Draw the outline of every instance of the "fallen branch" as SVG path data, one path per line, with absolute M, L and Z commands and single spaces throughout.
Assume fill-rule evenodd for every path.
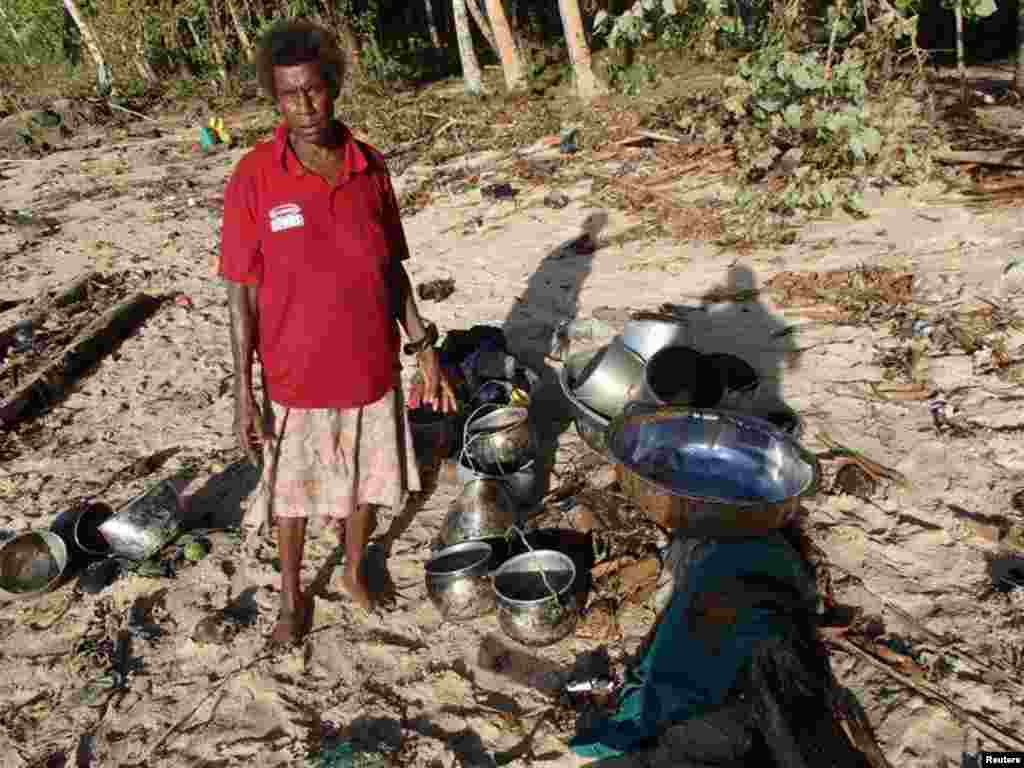
M 876 481 L 882 478 L 891 480 L 901 485 L 908 485 L 908 479 L 901 473 L 871 460 L 854 450 L 846 447 L 836 442 L 825 433 L 820 432 L 817 437 L 836 455 L 851 459 Z
M 1024 150 L 1004 150 L 1000 151 L 953 151 L 938 154 L 935 159 L 941 163 L 950 165 L 971 164 L 1020 169 L 1024 169 Z
M 107 103 L 109 107 L 150 122 L 159 122 L 156 119 L 138 112 L 137 112 L 109 101 Z
M 0 428 L 9 429 L 17 422 L 30 414 L 46 408 L 61 399 L 71 382 L 114 349 L 118 343 L 126 338 L 160 306 L 162 300 L 140 293 L 118 305 L 88 325 L 75 340 L 24 385 L 0 404 Z
M 847 638 L 838 638 L 831 641 L 838 647 L 865 660 L 870 664 L 925 698 L 936 702 L 944 706 L 956 717 L 968 723 L 985 736 L 1006 748 L 1020 750 L 1024 749 L 1024 741 L 1019 740 L 1015 735 L 1005 733 L 1002 729 L 978 715 L 968 712 L 942 692 L 928 683 L 915 681 L 892 668 Z
M 0 355 L 4 352 L 14 339 L 18 327 L 27 322 L 32 327 L 40 325 L 54 308 L 61 308 L 77 302 L 87 295 L 90 283 L 99 278 L 98 273 L 91 272 L 80 276 L 69 283 L 54 296 L 50 297 L 50 289 L 43 291 L 27 308 L 26 316 L 12 325 L 0 331 Z

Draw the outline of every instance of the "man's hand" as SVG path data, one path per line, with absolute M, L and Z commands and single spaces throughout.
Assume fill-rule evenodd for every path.
M 236 390 L 235 403 L 235 433 L 241 447 L 247 457 L 256 467 L 260 467 L 260 458 L 264 443 L 274 436 L 269 429 L 261 409 L 257 404 L 251 390 Z
M 422 401 L 436 411 L 440 411 L 444 413 L 454 413 L 458 406 L 454 391 L 440 363 L 436 349 L 432 347 L 419 352 L 417 356 L 418 365 L 423 377 L 424 389 Z

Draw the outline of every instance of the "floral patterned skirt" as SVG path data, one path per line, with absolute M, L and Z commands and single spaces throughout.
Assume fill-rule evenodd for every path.
M 322 518 L 338 522 L 345 519 L 360 505 L 391 507 L 396 514 L 405 504 L 409 493 L 420 491 L 420 479 L 412 444 L 411 434 L 400 386 L 379 400 L 363 407 L 348 409 L 296 409 L 265 402 L 265 414 L 275 438 L 264 445 L 264 462 L 259 495 L 268 521 L 275 518 Z

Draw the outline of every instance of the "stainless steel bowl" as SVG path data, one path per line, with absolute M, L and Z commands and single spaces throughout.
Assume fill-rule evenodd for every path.
M 50 590 L 59 582 L 67 567 L 69 558 L 66 544 L 60 536 L 50 531 L 30 531 L 9 539 L 0 546 L 0 597 L 10 600 L 23 599 L 38 596 Z
M 633 498 L 651 518 L 665 527 L 679 529 L 694 537 L 757 536 L 780 527 L 799 509 L 800 500 L 816 492 L 821 478 L 818 460 L 791 437 L 763 419 L 731 412 L 673 407 L 652 408 L 634 405 L 609 427 L 609 452 L 620 465 L 617 471 L 625 494 Z
M 586 445 L 599 454 L 607 458 L 607 431 L 610 420 L 590 408 L 578 399 L 573 390 L 573 384 L 579 373 L 596 353 L 595 349 L 571 354 L 559 372 L 559 381 L 562 392 L 568 403 L 577 432 Z
M 688 344 L 690 340 L 690 327 L 686 320 L 673 315 L 641 312 L 633 315 L 625 324 L 622 335 L 623 344 L 646 361 L 662 349 L 669 346 L 678 346 Z
M 468 456 L 462 456 L 456 468 L 456 480 L 463 485 L 478 479 L 488 479 L 497 481 L 506 487 L 513 498 L 519 505 L 527 507 L 539 501 L 540 489 L 536 469 L 536 461 L 532 459 L 513 471 L 501 474 L 493 474 L 482 471 L 475 467 Z
M 597 350 L 573 382 L 573 388 L 576 398 L 592 410 L 608 418 L 613 418 L 621 413 L 626 404 L 640 397 L 643 389 L 645 363 L 643 358 L 624 346 L 622 338 L 617 336 L 609 344 Z
M 545 646 L 558 642 L 574 631 L 578 618 L 578 601 L 571 590 L 576 578 L 576 570 L 572 559 L 562 553 L 552 550 L 535 550 L 511 558 L 494 573 L 494 590 L 496 594 L 499 626 L 512 639 L 529 646 Z
M 525 522 L 520 508 L 504 485 L 497 480 L 481 478 L 467 483 L 458 497 L 452 502 L 442 528 L 441 541 L 444 546 L 453 546 L 462 542 L 504 536 L 513 525 L 521 526 Z
M 492 583 L 488 575 L 493 549 L 489 544 L 479 541 L 472 541 L 449 547 L 438 552 L 425 564 L 425 581 L 428 594 L 433 604 L 445 619 L 455 621 L 465 621 L 483 616 L 495 610 L 496 599 Z
M 477 412 L 486 411 L 480 415 L 471 415 L 465 427 L 464 452 L 476 466 L 486 471 L 503 467 L 516 467 L 532 456 L 534 445 L 533 433 L 529 420 L 529 410 L 524 407 L 500 406 L 482 406 Z

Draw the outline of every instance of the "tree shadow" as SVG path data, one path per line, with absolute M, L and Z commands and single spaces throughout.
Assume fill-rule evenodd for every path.
M 186 524 L 190 527 L 231 528 L 241 527 L 250 498 L 260 482 L 260 471 L 245 458 L 231 464 L 224 471 L 210 476 L 202 486 L 183 500 Z M 182 473 L 170 480 L 181 490 L 192 478 L 192 473 Z
M 540 377 L 538 391 L 532 396 L 530 411 L 538 439 L 537 468 L 541 496 L 548 489 L 559 437 L 571 425 L 571 417 L 560 391 L 557 372 L 546 363 L 551 337 L 560 322 L 576 319 L 579 309 L 579 297 L 585 282 L 591 272 L 595 252 L 600 248 L 599 235 L 607 227 L 608 215 L 603 209 L 589 214 L 582 223 L 579 235 L 568 240 L 547 254 L 527 281 L 526 289 L 508 313 L 503 325 L 510 352 L 532 368 Z

